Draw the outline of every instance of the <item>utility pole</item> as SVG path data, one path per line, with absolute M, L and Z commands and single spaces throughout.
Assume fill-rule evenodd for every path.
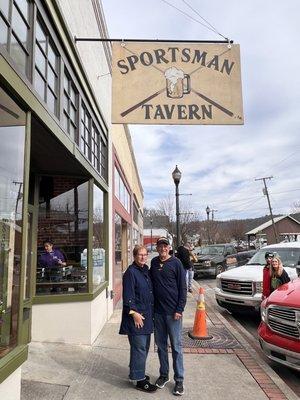
M 18 185 L 19 186 L 18 191 L 16 202 L 15 209 L 15 220 L 17 220 L 17 213 L 19 200 L 23 199 L 22 198 L 22 196 L 21 189 L 22 191 L 23 182 L 13 181 L 14 186 L 15 185 Z
M 267 198 L 268 203 L 271 217 L 273 230 L 276 243 L 278 243 L 278 238 L 276 229 L 273 215 L 270 200 L 268 190 L 266 183 L 266 180 L 269 179 L 269 180 L 273 178 L 273 176 L 269 176 L 269 177 L 256 178 L 255 181 L 259 181 L 262 180 L 264 184 L 263 193 Z

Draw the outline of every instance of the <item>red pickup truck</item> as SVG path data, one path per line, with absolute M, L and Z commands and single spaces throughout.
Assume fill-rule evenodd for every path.
M 262 320 L 258 329 L 259 339 L 261 347 L 264 352 L 270 359 L 294 369 L 300 372 L 300 278 L 281 286 L 276 290 L 266 299 L 261 304 L 261 316 Z

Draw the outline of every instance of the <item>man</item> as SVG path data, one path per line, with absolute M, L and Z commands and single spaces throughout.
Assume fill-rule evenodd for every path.
M 155 341 L 158 348 L 158 353 L 160 364 L 160 375 L 156 382 L 156 387 L 163 388 L 169 380 L 168 340 L 169 335 L 172 351 L 175 385 L 173 391 L 173 395 L 184 395 L 184 390 L 183 383 L 184 377 L 184 373 L 182 347 L 182 316 L 186 302 L 187 291 L 186 288 L 186 274 L 180 261 L 175 257 L 169 255 L 170 245 L 169 241 L 166 237 L 162 237 L 157 240 L 157 250 L 159 255 L 152 259 L 150 273 L 153 285 L 154 297 L 154 323 Z
M 191 258 L 190 246 L 189 243 L 185 243 L 185 244 L 178 247 L 177 252 L 177 258 L 181 261 L 184 268 L 186 272 L 186 278 L 187 288 L 190 293 L 192 293 L 192 284 L 194 272 L 193 269 L 193 265 L 190 258 Z

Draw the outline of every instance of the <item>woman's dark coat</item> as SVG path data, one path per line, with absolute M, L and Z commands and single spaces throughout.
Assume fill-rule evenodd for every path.
M 123 276 L 123 304 L 122 319 L 119 334 L 136 335 L 142 335 L 151 334 L 153 331 L 153 306 L 154 302 L 152 284 L 149 274 L 149 269 L 146 264 L 142 268 L 134 263 L 128 267 Z M 145 319 L 143 320 L 144 326 L 141 328 L 136 328 L 134 324 L 134 320 L 132 315 L 129 315 L 130 310 L 132 310 L 142 314 Z

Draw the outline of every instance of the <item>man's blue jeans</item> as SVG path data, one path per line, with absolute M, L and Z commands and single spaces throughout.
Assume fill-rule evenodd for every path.
M 141 380 L 145 378 L 145 373 L 146 361 L 150 345 L 151 335 L 147 334 L 148 335 L 128 335 L 130 346 L 130 361 L 129 365 L 130 371 L 129 378 L 133 380 Z
M 187 289 L 190 290 L 192 289 L 192 284 L 194 276 L 194 270 L 191 268 L 186 271 L 186 279 Z
M 184 376 L 183 358 L 182 349 L 182 319 L 178 320 L 174 320 L 174 315 L 163 315 L 155 313 L 154 319 L 155 329 L 155 341 L 158 348 L 158 353 L 160 364 L 160 376 L 169 377 L 168 343 L 168 336 L 170 340 L 172 352 L 174 375 L 174 380 L 177 382 L 183 382 Z

